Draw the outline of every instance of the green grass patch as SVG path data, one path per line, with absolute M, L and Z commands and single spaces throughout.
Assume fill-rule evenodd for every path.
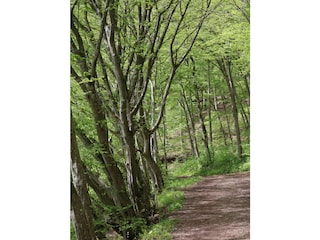
M 239 166 L 239 171 L 242 172 L 246 171 L 250 171 L 250 162 L 248 161 L 243 163 Z
M 170 182 L 168 182 L 167 189 L 169 189 L 180 190 L 197 182 L 201 180 L 201 176 L 197 175 L 193 176 L 188 176 L 172 177 Z
M 189 176 L 189 177 L 192 176 L 198 175 L 199 170 L 201 166 L 200 161 L 194 158 L 190 158 L 185 161 L 181 163 L 179 162 L 174 162 L 171 167 L 170 175 L 174 177 Z
M 149 229 L 147 229 L 141 234 L 139 239 L 146 240 L 171 240 L 172 238 L 172 236 L 170 232 L 173 231 L 175 223 L 175 221 L 171 219 L 166 219 L 159 222 L 159 223 L 154 225 Z
M 229 149 L 225 148 L 220 148 L 220 149 L 216 151 L 211 155 L 214 156 L 210 159 L 209 160 L 207 155 L 204 155 L 199 159 L 201 167 L 199 174 L 202 176 L 206 176 L 224 174 L 245 171 L 249 171 L 250 169 L 250 159 L 248 154 L 247 153 L 245 154 L 243 159 L 238 159 L 238 158 L 235 153 L 232 153 Z M 246 153 L 248 150 L 246 146 L 246 148 Z
M 184 195 L 182 191 L 176 190 L 164 190 L 158 197 L 158 206 L 159 208 L 168 212 L 175 210 L 177 210 L 181 208 L 184 197 Z

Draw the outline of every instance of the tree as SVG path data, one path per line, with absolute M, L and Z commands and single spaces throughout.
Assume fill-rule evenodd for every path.
M 204 59 L 215 64 L 227 88 L 231 106 L 234 129 L 234 134 L 229 130 L 231 136 L 230 139 L 232 144 L 232 134 L 236 137 L 237 154 L 240 160 L 242 156 L 242 147 L 241 124 L 244 124 L 247 129 L 249 128 L 249 120 L 247 111 L 242 104 L 243 100 L 249 98 L 249 45 L 250 11 L 249 9 L 250 5 L 249 1 L 226 0 L 216 10 L 216 14 L 206 22 L 203 30 L 203 34 L 199 36 L 199 40 L 193 50 L 198 52 L 197 57 L 200 53 Z M 208 37 L 204 34 L 212 34 L 213 37 L 207 42 Z M 239 116 L 239 111 L 244 122 L 240 124 Z M 242 85 L 245 85 L 246 92 L 242 90 Z M 225 111 L 225 117 L 228 118 L 228 111 Z M 222 108 L 227 110 L 224 103 Z M 215 78 L 216 82 L 219 78 Z M 240 91 L 242 94 L 238 95 Z
M 208 15 L 211 1 L 203 1 L 200 7 L 190 0 L 172 1 L 128 1 L 124 0 L 94 1 L 74 0 L 71 7 L 71 78 L 82 92 L 78 92 L 79 98 L 87 102 L 87 115 L 91 120 L 91 127 L 85 126 L 80 126 L 82 113 L 73 116 L 77 126 L 76 133 L 87 149 L 95 147 L 96 151 L 90 155 L 93 160 L 99 162 L 101 168 L 96 171 L 97 177 L 91 170 L 89 165 L 86 169 L 89 184 L 99 197 L 102 203 L 119 207 L 119 221 L 113 224 L 114 229 L 122 231 L 122 235 L 129 239 L 133 239 L 139 232 L 139 227 L 132 224 L 128 227 L 119 230 L 118 226 L 126 219 L 141 217 L 147 220 L 154 211 L 151 202 L 153 189 L 161 190 L 164 184 L 159 166 L 152 154 L 154 145 L 150 143 L 155 140 L 154 135 L 162 120 L 167 99 L 171 85 L 180 66 L 190 52 L 193 46 L 205 19 Z M 153 116 L 151 121 L 147 113 L 146 96 L 150 95 L 148 85 L 155 77 L 154 69 L 159 58 L 166 59 L 167 71 L 159 88 L 164 90 L 161 94 L 159 104 L 153 104 Z M 123 151 L 119 153 L 113 150 L 111 139 L 115 139 L 122 145 Z M 190 21 L 187 16 L 191 8 L 198 14 L 197 21 Z M 123 162 L 119 161 L 119 157 L 126 160 Z M 72 103 L 72 110 L 77 107 Z

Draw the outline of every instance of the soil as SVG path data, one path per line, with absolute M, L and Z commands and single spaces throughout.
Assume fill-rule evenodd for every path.
M 184 204 L 181 210 L 174 212 L 170 215 L 170 219 L 176 219 L 178 222 L 173 233 L 173 239 L 179 240 L 186 239 L 191 239 L 198 240 L 202 239 L 213 240 L 250 240 L 250 172 L 244 173 L 238 173 L 215 176 L 205 177 L 203 181 L 185 189 L 185 199 Z

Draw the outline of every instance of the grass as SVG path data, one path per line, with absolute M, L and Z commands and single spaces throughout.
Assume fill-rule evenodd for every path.
M 154 225 L 150 229 L 146 229 L 140 237 L 144 240 L 171 240 L 172 238 L 172 236 L 170 232 L 174 229 L 175 221 L 171 219 L 165 219 Z
M 250 167 L 249 156 L 244 157 L 244 159 L 239 160 L 236 155 L 225 148 L 221 148 L 220 150 L 216 151 L 215 150 L 214 156 L 212 159 L 208 159 L 205 155 L 201 158 L 200 157 L 201 167 L 199 174 L 202 176 L 216 175 L 223 174 L 232 173 L 242 171 L 249 171 Z

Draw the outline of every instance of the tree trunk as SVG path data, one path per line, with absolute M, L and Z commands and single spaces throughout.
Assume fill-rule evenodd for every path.
M 83 206 L 83 203 L 75 188 L 74 184 L 71 184 L 71 217 L 73 225 L 77 240 L 96 240 L 95 234 L 94 231 L 93 222 L 87 219 L 86 215 L 86 211 L 87 207 Z
M 224 145 L 227 146 L 227 139 L 225 135 L 225 131 L 223 125 L 220 114 L 217 103 L 216 88 L 214 84 L 213 89 L 213 105 L 215 113 L 219 123 L 220 129 L 220 131 L 222 134 L 224 142 Z
M 166 115 L 164 110 L 163 117 L 163 123 L 162 121 L 163 127 L 163 162 L 165 165 L 165 174 L 168 175 L 168 171 L 167 154 L 167 143 L 166 126 Z
M 180 128 L 179 132 L 180 140 L 180 148 L 183 153 L 186 149 L 185 146 L 184 131 L 183 127 L 181 125 Z M 178 99 L 178 101 L 180 105 L 181 106 L 179 110 L 180 114 L 180 123 L 184 122 L 183 121 L 183 112 L 181 103 L 179 101 Z M 189 130 L 188 124 L 187 123 L 188 132 Z M 190 138 L 190 134 L 189 132 L 189 136 Z
M 143 155 L 146 160 L 147 165 L 149 170 L 150 170 L 150 175 L 155 189 L 160 190 L 164 187 L 164 182 L 162 176 L 161 171 L 157 163 L 154 159 L 152 155 L 152 136 L 156 133 L 152 133 L 147 129 L 145 119 L 145 115 L 144 108 L 141 106 L 139 111 L 140 115 L 140 127 L 139 127 L 141 135 L 143 136 Z
M 241 90 L 241 94 L 240 98 L 238 93 L 238 104 L 240 107 L 240 111 L 242 118 L 243 121 L 246 129 L 249 129 L 250 127 L 250 123 L 249 118 L 244 108 L 243 103 L 246 103 L 248 98 L 249 101 L 249 96 L 247 99 L 247 94 L 243 88 L 241 83 L 240 83 L 236 86 L 239 86 L 239 89 Z M 237 77 L 240 78 L 240 76 Z
M 234 120 L 235 132 L 236 132 L 237 148 L 237 155 L 240 160 L 242 156 L 242 149 L 241 142 L 240 129 L 238 115 L 238 111 L 236 103 L 236 92 L 233 81 L 231 70 L 231 61 L 229 57 L 224 57 L 224 58 L 217 60 L 217 62 L 228 86 L 232 107 L 232 112 Z
M 246 87 L 248 99 L 247 103 L 249 106 L 250 107 L 250 89 L 249 82 L 250 78 L 250 74 L 247 74 L 247 75 L 243 77 L 245 81 L 245 85 Z M 249 129 L 250 127 L 250 108 L 249 109 L 247 116 L 248 114 L 248 119 Z
M 247 115 L 243 107 L 243 103 L 242 105 L 241 101 L 239 101 L 240 111 L 242 118 L 243 121 L 246 129 L 249 129 L 250 127 L 250 123 Z
M 226 103 L 224 102 L 225 98 L 226 97 L 222 96 L 223 104 L 224 117 L 226 118 L 228 132 L 228 136 L 230 140 L 230 144 L 233 145 L 232 131 L 230 125 L 231 125 L 230 123 L 229 114 L 226 107 Z
M 207 153 L 208 160 L 206 161 L 208 162 L 207 165 L 207 167 L 210 160 L 211 162 L 211 152 L 209 148 L 209 144 L 207 131 L 205 126 L 204 119 L 202 112 L 202 108 L 200 103 L 199 94 L 198 96 L 198 91 L 196 88 L 197 103 L 198 114 L 201 127 L 202 131 L 203 138 L 202 139 L 206 149 Z
M 90 198 L 88 193 L 87 182 L 87 178 L 85 174 L 76 140 L 76 137 L 74 128 L 74 124 L 71 115 L 71 175 L 72 179 L 71 186 L 71 216 L 77 238 L 77 240 L 94 240 L 96 239 L 94 230 L 93 215 L 92 211 L 90 207 Z
M 212 123 L 212 119 L 211 102 L 211 79 L 210 81 L 211 67 L 209 59 L 208 61 L 208 70 L 207 74 L 208 80 L 208 88 L 207 92 L 208 96 L 208 109 L 209 125 L 209 139 L 210 145 L 213 145 L 213 136 Z
M 199 95 L 199 88 L 196 82 L 196 69 L 194 60 L 191 56 L 190 59 L 191 60 L 193 65 L 193 69 L 192 73 L 193 83 L 195 94 L 197 106 L 198 114 L 199 119 L 202 131 L 202 139 L 206 149 L 207 153 L 208 160 L 207 161 L 207 167 L 209 162 L 210 160 L 211 162 L 211 153 L 209 147 L 209 143 L 208 136 L 206 128 L 204 121 L 204 117 L 202 112 L 203 108 L 203 107 L 201 104 L 201 99 Z
M 103 155 L 105 163 L 108 169 L 108 173 L 112 179 L 113 193 L 114 198 L 115 202 L 118 206 L 121 206 L 126 208 L 131 205 L 131 203 L 127 193 L 123 177 L 121 172 L 117 165 L 117 163 L 114 158 L 110 148 L 108 136 L 108 131 L 106 127 L 105 120 L 106 122 L 105 116 L 103 112 L 101 103 L 97 94 L 94 88 L 93 89 L 89 102 L 94 116 L 99 142 L 103 148 Z M 129 215 L 133 215 L 130 212 Z
M 145 131 L 143 134 L 144 142 L 144 154 L 143 154 L 146 160 L 150 173 L 155 189 L 161 191 L 164 186 L 164 183 L 160 169 L 158 165 L 154 160 L 151 153 L 151 143 L 150 145 L 151 138 L 151 134 Z
M 250 85 L 249 87 L 250 74 L 247 74 L 247 75 L 243 77 L 245 81 L 246 91 L 247 89 L 249 103 L 248 103 L 250 106 Z
M 151 126 L 153 126 L 155 125 L 156 117 L 156 107 L 155 94 L 156 84 L 156 80 L 152 81 L 150 79 L 151 89 Z M 156 162 L 157 163 L 159 158 L 158 153 L 158 148 L 157 135 L 157 131 L 155 131 L 151 134 L 150 139 L 151 155 L 152 155 L 154 162 Z M 156 70 L 156 73 L 155 80 L 157 76 L 157 68 Z
M 192 153 L 194 157 L 196 155 L 195 150 L 195 146 L 193 140 L 191 129 L 190 123 L 188 119 L 188 115 L 186 110 L 185 103 L 183 99 L 179 99 L 178 101 L 180 106 L 184 113 L 185 117 L 186 125 L 189 139 L 191 150 L 192 148 Z
M 98 142 L 102 148 L 101 155 L 108 175 L 107 175 L 113 189 L 112 196 L 113 194 L 115 205 L 123 207 L 129 216 L 133 216 L 133 208 L 127 208 L 132 204 L 127 193 L 126 188 L 122 174 L 120 170 L 117 165 L 117 163 L 113 157 L 109 143 L 108 135 L 109 136 L 107 125 L 105 124 L 106 120 L 106 117 L 103 109 L 101 100 L 96 90 L 94 82 L 89 82 L 87 85 L 81 84 L 80 85 L 86 96 L 88 102 L 92 111 L 93 117 L 95 122 L 95 126 L 98 138 Z M 75 78 L 78 83 L 82 82 L 80 78 L 72 68 L 72 74 Z
M 188 125 L 190 130 L 189 133 L 190 138 L 191 142 L 192 149 L 193 151 L 193 155 L 197 158 L 199 157 L 199 153 L 197 141 L 196 136 L 195 125 L 193 117 L 188 104 L 186 98 L 185 92 L 183 87 L 182 84 L 180 84 L 181 88 L 181 92 L 182 98 L 183 108 L 185 112 L 186 119 L 187 125 Z
M 148 216 L 150 209 L 150 188 L 149 184 L 144 177 L 141 170 L 137 160 L 136 149 L 135 145 L 134 136 L 132 132 L 128 130 L 125 126 L 121 126 L 124 138 L 126 152 L 126 156 L 127 162 L 126 161 L 127 177 L 128 187 L 130 192 L 131 200 L 134 207 L 135 213 L 139 215 L 141 214 L 146 217 Z

